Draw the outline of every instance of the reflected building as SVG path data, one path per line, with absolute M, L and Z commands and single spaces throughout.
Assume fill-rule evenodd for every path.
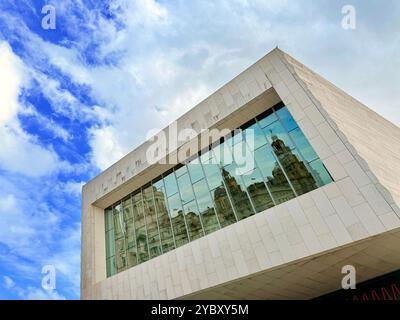
M 106 214 L 113 215 L 113 226 L 107 232 L 108 246 L 115 249 L 108 251 L 108 275 L 120 272 L 135 265 L 146 261 L 253 215 L 315 189 L 324 184 L 322 180 L 316 181 L 311 167 L 302 155 L 311 148 L 308 142 L 302 142 L 302 148 L 293 142 L 299 134 L 297 125 L 293 125 L 293 119 L 283 104 L 274 107 L 269 115 L 261 115 L 241 128 L 245 137 L 247 130 L 253 130 L 258 127 L 263 134 L 258 136 L 257 146 L 248 150 L 254 158 L 254 168 L 246 173 L 241 172 L 233 158 L 230 163 L 206 164 L 192 161 L 171 170 L 157 178 L 155 182 L 134 192 L 129 198 L 115 204 L 106 210 Z M 317 162 L 321 164 L 318 172 L 329 177 L 329 173 L 318 158 L 313 158 L 311 162 Z M 218 147 L 219 152 L 232 143 L 229 135 Z M 212 147 L 201 156 L 211 160 L 214 156 Z M 243 148 L 249 148 L 250 144 L 243 138 Z M 296 136 L 292 139 L 289 135 L 296 129 Z M 278 130 L 278 135 L 271 128 Z M 326 178 L 326 182 L 333 181 Z
M 284 142 L 271 132 L 272 148 L 279 161 L 279 165 L 276 161 L 275 167 L 273 171 L 273 179 L 277 181 L 275 184 L 279 185 L 284 180 L 286 180 L 285 173 L 289 180 L 292 185 L 294 189 L 298 194 L 302 194 L 308 192 L 317 188 L 317 183 L 310 171 L 306 166 L 304 162 L 300 160 Z M 286 196 L 283 193 L 282 196 Z

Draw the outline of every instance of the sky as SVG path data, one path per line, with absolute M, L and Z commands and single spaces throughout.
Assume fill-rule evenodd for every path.
M 1 0 L 0 5 L 0 299 L 79 299 L 81 198 L 81 186 L 144 141 L 149 131 L 164 127 L 205 98 L 246 68 L 277 46 L 389 120 L 400 126 L 400 18 L 400 0 L 297 0 L 198 0 L 144 0 L 128 1 L 62 0 L 52 1 L 30 0 Z M 353 5 L 356 13 L 356 29 L 342 28 L 343 5 Z M 48 4 L 55 6 L 56 29 L 44 29 L 42 7 Z M 42 286 L 44 266 L 54 266 L 56 278 L 55 288 L 48 290 Z

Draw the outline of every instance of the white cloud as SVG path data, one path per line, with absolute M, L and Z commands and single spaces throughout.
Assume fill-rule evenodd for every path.
M 3 276 L 3 285 L 6 289 L 10 289 L 14 287 L 15 287 L 15 283 L 13 279 L 7 276 Z
M 90 143 L 92 151 L 92 158 L 95 165 L 100 168 L 104 169 L 108 167 L 119 159 L 124 155 L 124 151 L 118 141 L 113 127 L 108 126 L 108 127 L 97 128 L 93 128 L 90 133 L 91 136 Z
M 22 111 L 23 107 L 19 100 L 19 96 L 23 87 L 28 81 L 27 77 L 24 71 L 24 66 L 21 60 L 12 51 L 8 43 L 4 41 L 0 43 L 0 68 L 1 72 L 0 83 L 0 101 L 1 105 L 0 112 L 0 168 L 13 172 L 15 172 L 35 177 L 52 173 L 57 169 L 59 161 L 57 154 L 50 148 L 43 147 L 37 142 L 35 137 L 28 134 L 22 129 L 17 116 L 19 111 Z
M 18 198 L 13 194 L 9 193 L 7 194 L 0 194 L 0 243 L 13 250 L 18 255 L 29 259 L 42 250 L 43 255 L 45 252 L 43 246 L 37 240 L 42 238 L 42 241 L 51 236 L 50 232 L 57 230 L 59 223 L 59 217 L 53 212 L 43 203 L 35 204 L 30 203 L 26 198 Z M 44 233 L 49 231 L 49 235 Z
M 66 300 L 65 296 L 64 296 L 60 294 L 55 290 L 46 290 L 39 288 L 29 287 L 27 288 L 21 292 L 20 296 L 22 299 L 29 300 Z
M 84 181 L 78 182 L 72 181 L 68 181 L 62 185 L 62 187 L 67 194 L 70 194 L 77 197 L 81 195 L 82 186 L 86 183 Z
M 29 105 L 30 106 L 27 105 L 25 110 L 24 110 L 19 114 L 26 116 L 34 117 L 37 121 L 39 126 L 44 129 L 53 134 L 54 138 L 59 138 L 63 140 L 64 142 L 68 142 L 72 137 L 72 135 L 65 129 L 52 119 L 45 116 L 39 113 L 33 106 Z
M 12 278 L 8 276 L 3 276 L 3 286 L 6 290 L 10 291 L 15 292 L 20 299 L 29 300 L 66 300 L 65 296 L 58 293 L 57 290 L 45 290 L 41 288 L 29 286 L 25 288 L 18 286 Z
M 24 75 L 23 72 L 22 61 L 15 55 L 13 53 L 7 42 L 0 42 L 0 68 L 1 72 L 0 83 L 0 126 L 14 120 L 19 108 L 18 98 Z
M 56 193 L 52 196 L 65 197 L 70 196 L 71 192 L 76 192 L 78 183 L 68 182 L 63 185 L 67 186 L 61 191 L 57 190 L 57 185 L 53 181 L 47 190 L 44 184 L 41 190 L 36 190 L 34 194 L 27 193 L 28 187 L 21 183 L 17 187 L 9 182 L 4 183 L 0 178 L 0 243 L 2 248 L 8 248 L 7 253 L 0 256 L 0 262 L 4 267 L 3 271 L 12 268 L 14 276 L 18 275 L 22 279 L 29 279 L 29 285 L 13 285 L 13 279 L 7 274 L 3 279 L 3 286 L 17 293 L 23 299 L 42 299 L 63 298 L 56 292 L 50 292 L 35 288 L 40 285 L 43 276 L 41 272 L 43 265 L 54 265 L 56 272 L 57 290 L 75 297 L 79 296 L 80 262 L 80 224 L 76 223 L 65 225 L 64 218 L 68 211 L 64 207 L 60 212 L 48 207 L 44 197 L 51 191 Z M 4 194 L 3 186 L 6 190 Z
M 0 167 L 8 171 L 20 173 L 28 176 L 37 177 L 50 174 L 56 171 L 59 167 L 59 159 L 55 152 L 50 149 L 47 149 L 34 142 L 34 138 L 21 131 L 15 130 L 8 127 L 0 127 L 0 150 L 3 150 L 0 154 Z

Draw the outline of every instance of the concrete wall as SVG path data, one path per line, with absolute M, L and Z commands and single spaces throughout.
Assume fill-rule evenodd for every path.
M 295 60 L 278 50 L 274 50 L 267 55 L 178 120 L 180 127 L 192 127 L 233 126 L 241 124 L 261 110 L 272 106 L 278 97 L 285 103 L 334 179 L 333 183 L 251 217 L 106 279 L 105 275 L 104 230 L 103 208 L 161 173 L 166 167 L 149 167 L 143 159 L 146 143 L 141 146 L 84 186 L 82 225 L 82 271 L 81 298 L 86 299 L 170 299 L 193 295 L 198 292 L 213 288 L 287 265 L 312 256 L 328 255 L 331 251 L 375 236 L 398 231 L 400 227 L 400 220 L 395 211 L 399 210 L 390 193 L 385 190 L 375 175 L 365 164 L 364 160 L 345 134 L 347 122 L 337 124 L 333 116 L 338 106 L 330 99 L 319 101 L 316 95 L 307 88 L 320 78 L 309 77 L 306 82 L 296 73 Z M 400 268 L 400 261 L 391 261 L 391 267 Z M 135 166 L 137 159 L 141 159 L 141 165 Z M 390 259 L 391 253 L 386 255 Z

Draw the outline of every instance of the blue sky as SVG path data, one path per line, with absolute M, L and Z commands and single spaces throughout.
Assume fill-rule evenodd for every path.
M 0 299 L 79 299 L 81 188 L 82 184 L 116 161 L 144 140 L 149 130 L 163 127 L 199 102 L 277 45 L 290 54 L 394 123 L 400 125 L 400 76 L 398 71 L 400 63 L 400 1 L 346 1 L 312 0 L 295 1 L 283 0 L 169 1 L 165 0 L 105 1 L 60 0 L 54 1 L 26 0 L 14 1 L 2 0 L 0 4 Z M 56 30 L 46 30 L 41 27 L 41 9 L 46 4 L 53 4 L 56 10 Z M 342 7 L 347 4 L 354 5 L 356 12 L 356 30 L 346 30 L 341 27 Z M 42 290 L 43 265 L 53 265 L 57 273 L 56 289 L 51 291 Z

